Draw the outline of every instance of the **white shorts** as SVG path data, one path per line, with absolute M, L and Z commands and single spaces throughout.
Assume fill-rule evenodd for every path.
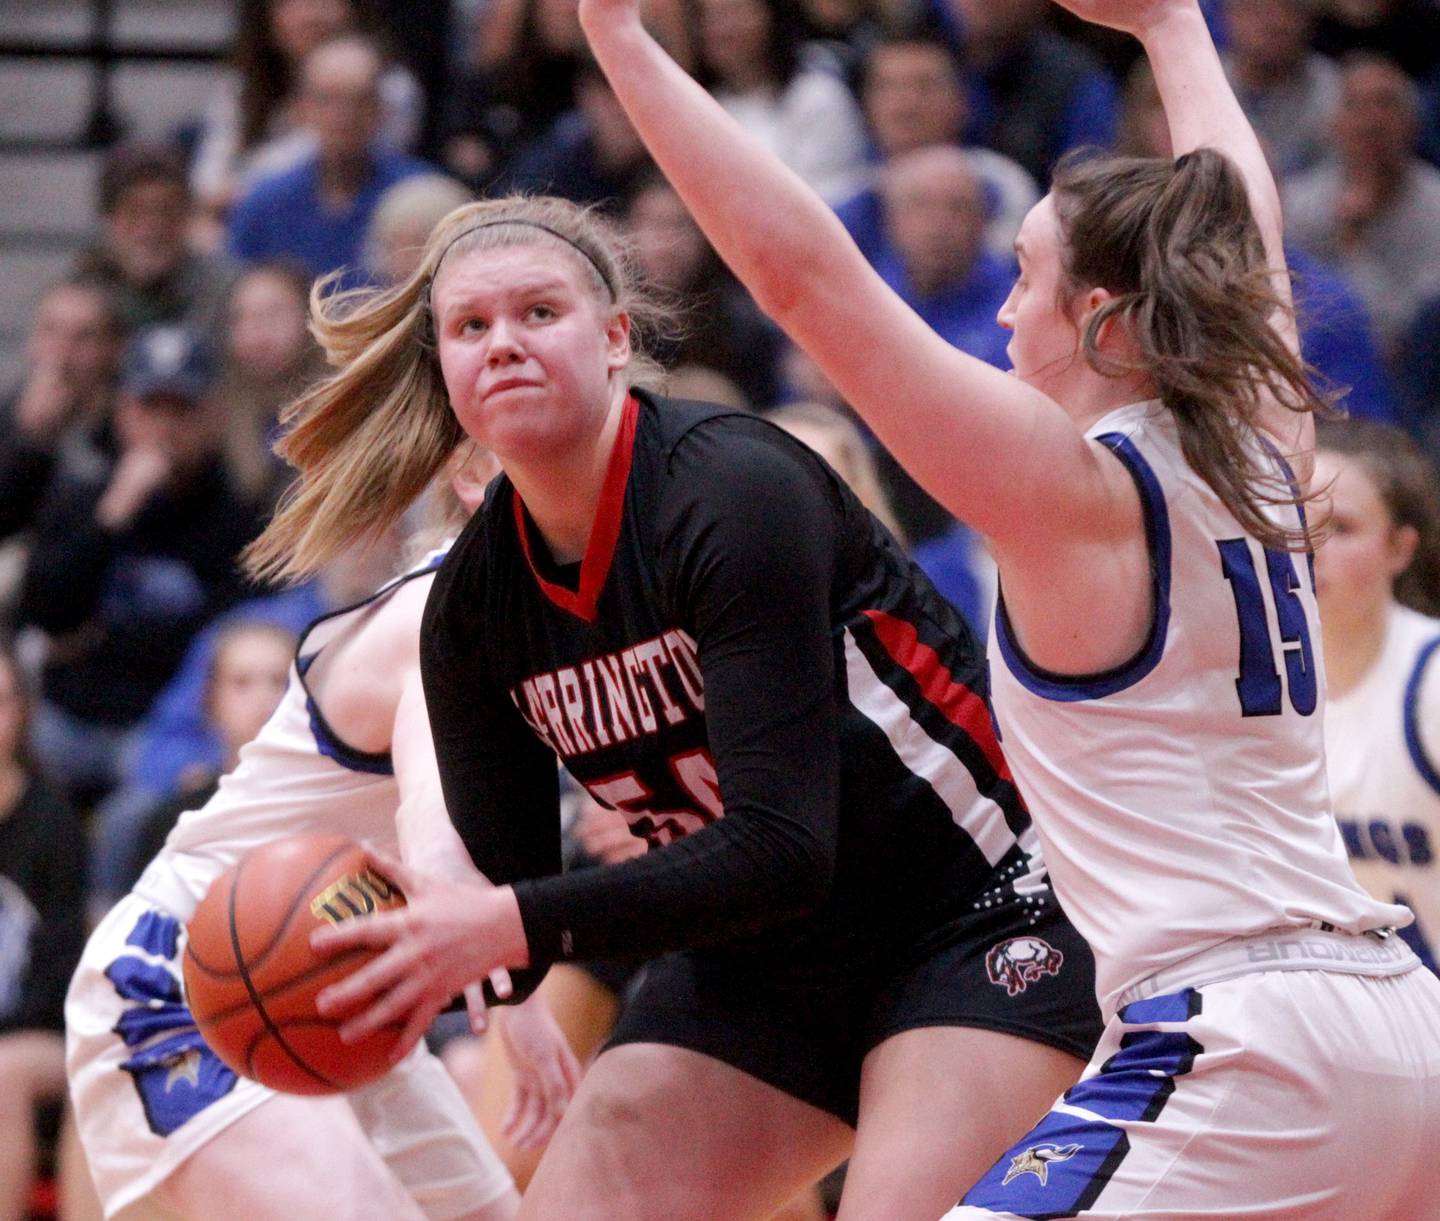
M 147 1196 L 195 1152 L 243 1116 L 276 1096 L 271 1090 L 228 1070 L 202 1040 L 182 999 L 179 963 L 185 936 L 181 921 L 132 894 L 113 908 L 90 937 L 66 999 L 67 1072 L 81 1139 L 107 1218 Z M 371 1143 L 432 1221 L 447 1221 L 485 1207 L 513 1188 L 511 1177 L 485 1139 L 454 1081 L 422 1043 L 385 1078 L 345 1096 Z M 299 1139 L 288 1145 L 292 1155 L 305 1144 Z
M 1417 964 L 1413 970 L 1382 976 L 1313 969 L 1280 969 L 1248 974 L 1152 996 L 1124 1005 L 1110 1022 L 1081 1080 L 969 1192 L 944 1221 L 1069 1218 L 1183 1221 L 1215 1217 L 1323 1221 L 1418 1221 L 1440 1217 L 1440 980 Z

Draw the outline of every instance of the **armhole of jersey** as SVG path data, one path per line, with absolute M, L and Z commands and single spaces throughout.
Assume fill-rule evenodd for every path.
M 376 775 L 394 775 L 391 752 L 366 752 L 350 746 L 330 727 L 306 682 L 306 674 L 323 649 L 324 645 L 307 654 L 302 650 L 311 635 L 320 625 L 374 604 L 410 581 L 436 571 L 446 554 L 441 552 L 429 557 L 424 565 L 394 579 L 366 598 L 318 617 L 305 630 L 297 646 L 295 664 L 304 695 L 311 732 L 319 752 L 348 770 Z
M 1010 672 L 1023 687 L 1041 698 L 1061 702 L 1077 702 L 1104 698 L 1137 684 L 1159 664 L 1166 644 L 1170 614 L 1172 541 L 1165 495 L 1156 474 L 1131 441 L 1120 433 L 1108 433 L 1095 438 L 1117 455 L 1132 477 L 1140 496 L 1149 558 L 1154 611 L 1147 639 L 1133 658 L 1107 671 L 1086 675 L 1066 675 L 1048 671 L 1032 663 L 1013 636 L 1002 589 L 996 589 L 995 632 L 999 650 Z
M 1419 697 L 1428 664 L 1440 644 L 1440 637 L 1436 637 L 1422 647 L 1406 685 L 1404 696 L 1403 722 L 1406 747 L 1412 762 L 1423 779 L 1436 793 L 1440 795 L 1440 773 L 1426 753 L 1419 726 Z

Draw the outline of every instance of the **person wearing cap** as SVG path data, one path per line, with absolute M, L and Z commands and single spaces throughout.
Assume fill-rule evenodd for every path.
M 182 326 L 159 326 L 138 332 L 125 353 L 115 411 L 113 457 L 97 449 L 73 456 L 58 469 L 36 515 L 32 548 L 16 606 L 19 623 L 40 629 L 48 639 L 34 738 L 41 761 L 82 800 L 94 800 L 112 785 L 125 739 L 177 665 L 191 636 L 213 615 L 236 601 L 245 591 L 233 557 L 258 530 L 259 521 L 230 484 L 220 459 L 216 410 L 211 398 L 218 366 L 213 346 L 199 333 Z
M 227 299 L 240 268 L 225 255 L 194 250 L 190 241 L 196 214 L 185 158 L 178 147 L 128 142 L 107 152 L 99 176 L 96 204 L 100 228 L 97 241 L 78 256 L 74 272 L 101 280 L 117 298 L 127 328 L 134 330 L 163 323 L 183 323 L 213 334 L 222 323 Z

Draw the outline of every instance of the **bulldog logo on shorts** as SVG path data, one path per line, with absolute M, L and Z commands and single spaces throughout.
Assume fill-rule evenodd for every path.
M 1030 936 L 1021 936 L 1008 939 L 991 948 L 986 957 L 987 976 L 992 984 L 1005 987 L 1009 996 L 1013 997 L 1024 991 L 1029 984 L 1039 981 L 1044 975 L 1057 976 L 1064 962 L 1063 953 L 1041 938 Z

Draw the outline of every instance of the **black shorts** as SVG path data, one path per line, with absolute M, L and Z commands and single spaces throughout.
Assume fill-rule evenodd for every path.
M 1094 964 L 1088 948 L 1047 890 L 1044 904 L 1024 900 L 1008 890 L 950 923 L 924 954 L 896 969 L 832 973 L 824 985 L 811 970 L 796 971 L 802 982 L 770 963 L 763 971 L 698 951 L 669 954 L 650 963 L 638 990 L 622 1013 L 607 1046 L 647 1042 L 683 1047 L 713 1057 L 854 1125 L 857 1121 L 861 1065 L 868 1051 L 895 1034 L 920 1027 L 955 1026 L 993 1030 L 1033 1040 L 1089 1060 L 1103 1027 L 1095 995 Z

